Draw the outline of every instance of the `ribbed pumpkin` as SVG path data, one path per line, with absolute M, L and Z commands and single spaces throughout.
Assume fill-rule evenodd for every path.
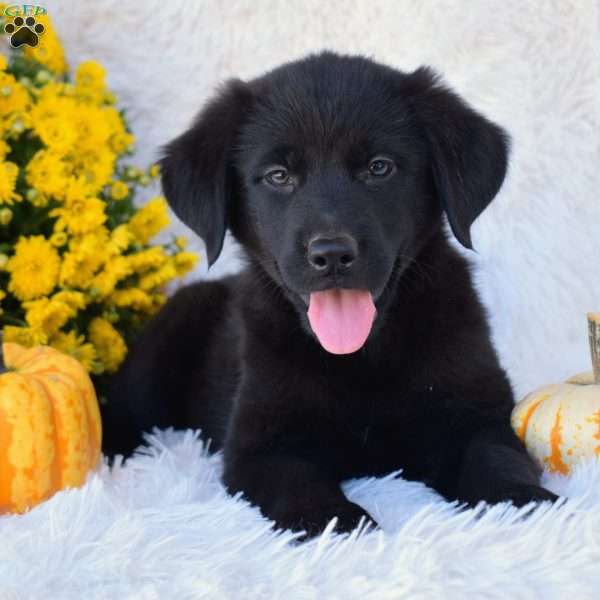
M 94 387 L 84 367 L 75 359 L 47 346 L 27 348 L 11 343 L 3 344 L 0 337 L 0 513 L 22 512 L 35 505 L 62 489 L 83 484 L 89 471 L 98 465 L 101 454 L 101 421 Z
M 519 438 L 524 442 L 530 455 L 543 467 L 553 472 L 568 474 L 575 463 L 583 459 L 595 456 L 600 457 L 600 313 L 588 313 L 589 336 L 593 367 L 593 372 L 576 375 L 564 383 L 551 385 L 541 388 L 528 395 L 515 406 L 512 415 L 512 425 Z

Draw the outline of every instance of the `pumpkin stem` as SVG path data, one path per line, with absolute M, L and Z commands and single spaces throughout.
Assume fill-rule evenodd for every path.
M 0 374 L 1 374 L 8 371 L 9 370 L 6 365 L 4 361 L 4 347 L 3 332 L 0 328 Z
M 589 338 L 592 361 L 595 384 L 600 385 L 600 313 L 588 313 L 587 315 L 589 332 Z

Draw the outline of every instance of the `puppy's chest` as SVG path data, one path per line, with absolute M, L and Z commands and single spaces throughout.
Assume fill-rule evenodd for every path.
M 365 465 L 365 472 L 384 472 L 392 468 L 409 468 L 416 453 L 425 446 L 434 447 L 443 436 L 445 408 L 434 387 L 415 384 L 408 374 L 402 374 L 400 369 L 396 374 L 376 374 L 366 378 L 355 375 L 345 382 L 335 379 L 330 380 L 326 386 L 327 422 L 321 433 L 333 449 L 342 451 L 349 468 L 358 470 Z

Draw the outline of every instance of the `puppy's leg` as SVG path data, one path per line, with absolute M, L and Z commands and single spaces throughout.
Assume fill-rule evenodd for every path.
M 482 500 L 491 503 L 510 500 L 517 506 L 522 506 L 532 501 L 554 501 L 558 499 L 556 495 L 540 486 L 540 470 L 526 452 L 525 448 L 516 436 L 508 423 L 486 428 L 475 434 L 468 444 L 464 453 L 456 490 L 457 499 L 473 505 Z
M 207 390 L 206 366 L 210 356 L 218 351 L 215 335 L 216 329 L 221 328 L 229 293 L 227 283 L 214 281 L 191 285 L 179 290 L 141 332 L 119 371 L 113 378 L 106 403 L 101 406 L 103 426 L 103 451 L 109 458 L 119 453 L 127 456 L 143 442 L 142 434 L 156 427 L 201 427 L 204 435 L 215 438 L 214 427 L 207 416 L 210 402 L 226 406 L 229 400 Z M 227 365 L 223 373 L 215 372 L 215 379 L 226 378 Z M 191 414 L 201 414 L 192 420 Z
M 276 522 L 277 527 L 296 531 L 305 530 L 305 538 L 314 536 L 321 532 L 333 518 L 337 517 L 336 531 L 349 532 L 356 528 L 362 518 L 368 521 L 374 522 L 371 516 L 360 506 L 349 501 L 344 495 L 337 480 L 323 468 L 304 458 L 290 456 L 265 454 L 261 456 L 241 456 L 233 460 L 226 458 L 224 481 L 230 493 L 242 491 L 245 497 L 260 508 L 263 514 Z

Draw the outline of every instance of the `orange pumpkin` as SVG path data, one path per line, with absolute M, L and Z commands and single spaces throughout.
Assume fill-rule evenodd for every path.
M 600 456 L 600 313 L 590 313 L 588 317 L 590 346 L 592 356 L 593 372 L 576 375 L 563 383 L 543 387 L 529 394 L 515 406 L 512 415 L 512 425 L 519 438 L 524 442 L 530 455 L 542 466 L 553 472 L 564 474 L 570 473 L 572 466 L 581 460 Z
M 94 387 L 84 367 L 75 359 L 47 346 L 25 348 L 13 343 L 3 343 L 0 336 L 0 514 L 8 512 L 22 512 L 46 499 L 61 489 L 83 485 L 89 471 L 98 465 L 101 454 L 101 421 Z

